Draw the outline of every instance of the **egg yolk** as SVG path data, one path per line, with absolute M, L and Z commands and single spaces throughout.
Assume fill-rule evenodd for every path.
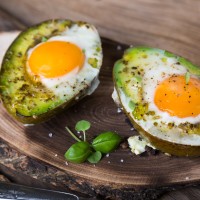
M 187 84 L 184 76 L 171 76 L 170 78 L 166 79 L 158 85 L 155 93 L 154 100 L 154 101 L 156 105 L 160 110 L 168 112 L 171 116 L 176 116 L 181 118 L 188 117 L 192 117 L 196 116 L 200 114 L 200 80 L 193 78 L 190 77 L 189 83 Z
M 53 78 L 61 76 L 66 74 L 78 67 L 80 68 L 83 66 L 85 57 L 82 51 L 78 46 L 74 44 L 69 42 L 59 41 L 50 41 L 41 44 L 35 48 L 33 52 L 32 52 L 28 61 L 31 70 L 35 75 L 39 75 L 48 78 Z

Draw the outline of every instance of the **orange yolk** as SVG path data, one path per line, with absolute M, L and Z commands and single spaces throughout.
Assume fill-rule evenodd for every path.
M 184 76 L 173 76 L 169 78 L 160 83 L 157 87 L 156 92 L 154 97 L 154 101 L 156 105 L 160 110 L 168 112 L 171 116 L 176 116 L 182 118 L 187 117 L 196 116 L 200 114 L 200 80 L 199 80 L 195 78 L 190 78 L 189 83 L 187 84 Z
M 59 41 L 49 41 L 51 42 L 47 42 L 43 43 L 34 49 L 28 61 L 31 70 L 35 75 L 39 75 L 48 78 L 53 78 L 61 76 L 66 74 L 78 67 L 80 68 L 83 66 L 85 57 L 81 49 L 77 46 L 76 45 L 69 42 Z

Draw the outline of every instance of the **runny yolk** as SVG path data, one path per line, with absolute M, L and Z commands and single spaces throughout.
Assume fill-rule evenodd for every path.
M 196 116 L 200 114 L 200 80 L 193 78 L 190 77 L 189 83 L 187 84 L 184 76 L 171 76 L 170 78 L 166 79 L 158 85 L 155 93 L 154 100 L 154 101 L 156 105 L 160 110 L 168 112 L 171 116 L 176 116 L 181 118 L 188 117 L 192 117 Z
M 35 75 L 39 75 L 48 78 L 53 78 L 61 76 L 66 74 L 78 67 L 81 68 L 83 65 L 85 57 L 81 49 L 73 43 L 61 41 L 50 41 L 48 42 L 42 43 L 42 44 L 35 48 L 33 52 L 32 52 L 28 61 L 31 70 Z

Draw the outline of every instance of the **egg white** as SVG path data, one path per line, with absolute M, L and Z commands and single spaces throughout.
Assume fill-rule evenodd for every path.
M 153 65 L 146 66 L 145 68 L 143 79 L 143 95 L 144 101 L 148 103 L 148 106 L 149 110 L 153 111 L 161 118 L 156 120 L 155 121 L 159 123 L 162 122 L 169 123 L 173 123 L 176 125 L 187 122 L 192 123 L 192 124 L 200 122 L 200 115 L 196 116 L 197 117 L 192 116 L 190 117 L 180 118 L 176 116 L 172 116 L 167 112 L 162 111 L 155 105 L 154 100 L 156 89 L 159 83 L 161 83 L 166 79 L 174 75 L 178 75 L 185 76 L 186 72 L 187 72 L 186 68 L 180 65 L 181 64 L 176 64 L 176 60 L 173 58 L 168 58 L 164 64 L 159 58 L 158 60 L 153 62 Z M 198 77 L 192 76 L 196 79 Z
M 40 75 L 40 82 L 62 100 L 69 100 L 78 95 L 82 89 L 89 88 L 86 95 L 91 93 L 97 88 L 99 83 L 98 79 L 99 69 L 102 63 L 102 51 L 96 51 L 97 47 L 101 47 L 101 43 L 99 35 L 97 31 L 94 26 L 90 25 L 89 26 L 83 25 L 80 26 L 76 24 L 62 32 L 62 34 L 58 36 L 54 36 L 48 39 L 46 42 L 51 41 L 61 41 L 70 42 L 76 45 L 84 51 L 85 59 L 83 66 L 79 71 L 79 66 L 67 74 L 65 75 L 54 78 L 46 78 Z M 97 58 L 97 68 L 92 67 L 88 62 L 88 58 Z M 37 47 L 44 43 L 41 43 L 30 49 L 27 54 L 27 59 L 29 59 L 32 53 Z M 29 65 L 27 63 L 27 70 L 29 74 L 33 75 Z

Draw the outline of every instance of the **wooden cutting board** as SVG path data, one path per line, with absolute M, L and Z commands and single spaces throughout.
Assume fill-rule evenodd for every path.
M 93 165 L 88 163 L 78 164 L 66 163 L 64 157 L 64 153 L 74 141 L 66 131 L 64 126 L 68 126 L 74 131 L 75 123 L 79 120 L 84 119 L 90 121 L 92 126 L 87 135 L 89 141 L 100 132 L 108 130 L 117 131 L 124 139 L 138 132 L 131 130 L 131 126 L 127 123 L 125 115 L 118 110 L 111 97 L 113 89 L 112 74 L 112 69 L 114 62 L 120 58 L 123 52 L 128 46 L 117 43 L 103 38 L 104 60 L 100 75 L 100 85 L 96 91 L 91 95 L 82 100 L 74 106 L 58 115 L 54 118 L 45 123 L 33 126 L 26 127 L 11 118 L 1 105 L 0 108 L 0 137 L 22 151 L 26 154 L 32 157 L 45 162 L 67 172 L 72 177 L 79 177 L 95 187 L 101 185 L 116 188 L 146 188 L 158 186 L 164 186 L 176 184 L 193 183 L 200 180 L 200 158 L 181 158 L 172 156 L 168 156 L 161 153 L 154 155 L 147 153 L 141 156 L 134 156 L 129 149 L 119 148 L 108 156 L 105 156 L 100 163 Z M 48 136 L 52 134 L 52 137 Z
M 0 3 L 3 8 L 17 17 L 24 24 L 29 25 L 48 18 L 65 17 L 75 19 L 83 19 L 94 23 L 99 28 L 101 35 L 117 40 L 118 42 L 103 39 L 104 61 L 100 75 L 101 84 L 95 93 L 88 97 L 82 100 L 76 105 L 47 122 L 42 124 L 31 127 L 25 127 L 11 118 L 4 109 L 0 105 L 0 137 L 27 155 L 56 167 L 66 173 L 71 180 L 75 179 L 86 188 L 93 188 L 97 194 L 99 189 L 112 191 L 116 189 L 123 191 L 159 187 L 187 184 L 194 184 L 200 182 L 200 158 L 180 158 L 172 156 L 170 157 L 160 153 L 153 155 L 150 153 L 140 156 L 133 156 L 129 149 L 120 148 L 115 152 L 111 153 L 109 157 L 104 157 L 102 161 L 95 166 L 87 163 L 79 165 L 71 164 L 66 165 L 63 155 L 67 149 L 74 141 L 65 130 L 66 124 L 73 130 L 75 124 L 78 120 L 83 119 L 89 120 L 92 124 L 92 128 L 88 131 L 88 138 L 91 139 L 100 132 L 106 130 L 115 130 L 125 138 L 137 133 L 131 130 L 131 126 L 126 122 L 126 118 L 123 113 L 119 113 L 111 97 L 113 89 L 112 76 L 112 69 L 114 62 L 122 56 L 123 51 L 129 45 L 120 45 L 119 41 L 129 44 L 140 45 L 147 45 L 166 49 L 186 57 L 195 63 L 200 64 L 199 56 L 200 52 L 199 44 L 200 38 L 199 32 L 200 28 L 199 13 L 200 3 L 194 0 L 190 1 L 185 0 L 180 2 L 176 1 L 170 1 L 162 2 L 158 0 L 146 1 L 134 1 L 134 5 L 131 0 L 119 1 L 115 1 L 109 0 L 106 4 L 104 0 L 98 1 L 78 1 L 79 3 L 72 3 L 75 1 L 68 1 L 66 5 L 64 0 L 52 1 L 54 3 L 48 4 L 49 1 L 44 0 L 42 5 L 38 0 L 29 1 L 21 0 L 24 4 L 19 4 L 17 0 L 12 0 L 12 4 L 8 1 L 4 1 Z M 55 2 L 59 2 L 61 6 L 57 6 L 57 12 L 54 12 L 54 7 Z M 50 132 L 53 136 L 49 137 Z

